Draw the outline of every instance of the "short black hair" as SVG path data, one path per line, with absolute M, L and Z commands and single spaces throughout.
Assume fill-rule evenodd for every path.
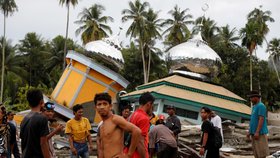
M 83 106 L 79 104 L 77 104 L 73 106 L 73 112 L 77 112 L 78 110 L 83 109 Z
M 112 101 L 112 100 L 111 96 L 107 93 L 97 93 L 94 98 L 94 104 L 96 105 L 98 100 L 104 100 L 109 102 L 110 105 Z
M 201 110 L 203 109 L 206 113 L 211 113 L 211 109 L 207 107 L 202 107 Z
M 37 89 L 32 89 L 28 91 L 26 95 L 27 99 L 28 102 L 30 107 L 37 107 L 39 105 L 40 101 L 44 100 L 43 99 L 43 92 L 42 94 L 41 90 Z
M 131 106 L 129 105 L 127 105 L 123 107 L 121 111 L 123 111 L 127 109 L 132 110 Z
M 139 103 L 140 105 L 144 105 L 149 102 L 153 102 L 152 103 L 156 100 L 155 99 L 151 93 L 149 92 L 145 92 L 142 94 L 141 95 L 139 99 Z

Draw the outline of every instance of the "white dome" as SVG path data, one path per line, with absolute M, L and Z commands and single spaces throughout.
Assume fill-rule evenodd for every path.
M 196 35 L 191 39 L 186 42 L 173 47 L 168 52 L 172 61 L 171 68 L 171 70 L 179 70 L 188 71 L 201 74 L 206 74 L 217 75 L 222 61 L 221 59 L 215 51 L 208 46 L 206 42 L 202 40 L 200 33 Z
M 200 33 L 196 35 L 191 39 L 184 43 L 178 44 L 180 45 L 175 46 L 169 50 L 170 55 L 172 59 L 183 59 L 187 58 L 200 59 L 207 59 L 217 61 L 221 61 L 221 59 L 215 51 L 207 45 L 208 44 L 204 41 L 203 40 L 200 34 Z
M 115 35 L 114 37 L 104 38 L 102 40 L 94 41 L 87 43 L 85 46 L 86 51 L 96 53 L 103 56 L 111 58 L 118 62 L 123 63 L 124 63 L 124 60 L 121 51 L 121 47 L 119 42 Z

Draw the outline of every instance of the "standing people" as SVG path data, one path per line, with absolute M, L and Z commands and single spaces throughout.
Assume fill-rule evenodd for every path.
M 83 109 L 82 105 L 78 104 L 73 107 L 74 118 L 70 119 L 66 124 L 65 133 L 68 135 L 71 152 L 71 158 L 79 158 L 80 156 L 83 158 L 89 158 L 89 157 L 88 142 L 91 150 L 93 149 L 93 145 L 91 139 L 90 131 L 91 127 L 89 120 L 87 118 L 83 117 Z
M 14 145 L 12 151 L 12 155 L 13 153 L 14 158 L 19 158 L 21 157 L 20 154 L 17 142 L 18 134 L 16 121 L 15 123 L 14 119 L 14 115 L 15 115 L 12 111 L 8 111 L 10 112 L 7 112 L 7 118 L 8 122 L 14 125 L 16 134 L 16 138 L 14 143 L 13 143 Z
M 251 136 L 253 152 L 255 157 L 256 158 L 264 158 L 269 155 L 268 140 L 266 134 L 267 136 L 268 131 L 267 127 L 267 123 L 266 119 L 267 117 L 267 113 L 265 105 L 261 102 L 261 96 L 258 91 L 251 91 L 249 95 L 248 96 L 250 99 L 253 105 L 250 123 L 249 134 L 248 132 L 247 137 L 250 138 Z
M 16 141 L 16 129 L 14 125 L 8 122 L 7 121 L 7 115 L 6 110 L 4 106 L 1 106 L 0 111 L 0 157 L 3 158 L 10 158 L 11 156 L 11 152 L 13 148 L 14 144 Z
M 153 113 L 152 113 L 150 117 L 150 122 L 152 125 L 156 125 L 157 119 L 158 121 L 158 116 Z
M 215 148 L 214 144 L 213 146 L 215 140 L 214 139 L 214 135 L 213 126 L 209 120 L 210 119 L 208 119 L 211 113 L 211 111 L 210 109 L 206 107 L 202 107 L 200 111 L 201 118 L 203 122 L 201 128 L 202 133 L 201 144 L 200 155 L 205 157 L 206 158 L 220 158 L 219 153 L 219 148 Z
M 27 92 L 27 98 L 29 105 L 31 108 L 31 112 L 26 115 L 21 123 L 20 128 L 20 136 L 21 140 L 22 156 L 24 158 L 32 158 L 36 157 L 41 158 L 48 158 L 50 157 L 49 152 L 49 148 L 48 143 L 47 136 L 49 133 L 48 125 L 48 121 L 47 118 L 40 113 L 41 109 L 44 105 L 43 99 L 43 95 L 41 91 L 36 89 L 32 89 Z
M 163 115 L 161 115 L 156 123 L 156 125 L 149 133 L 149 139 L 150 157 L 152 158 L 154 155 L 156 147 L 157 149 L 157 158 L 177 158 L 177 143 L 173 133 L 169 128 L 164 125 L 164 119 Z
M 132 158 L 147 158 L 149 157 L 148 146 L 148 134 L 150 126 L 149 114 L 152 112 L 153 108 L 153 104 L 155 99 L 150 92 L 145 92 L 140 96 L 139 101 L 140 107 L 132 114 L 129 121 L 141 129 L 141 133 L 142 135 L 140 139 L 140 143 L 137 145 L 137 149 L 133 154 Z
M 178 135 L 181 131 L 181 124 L 179 119 L 175 114 L 176 109 L 175 108 L 173 105 L 169 105 L 167 108 L 167 112 L 169 116 L 166 121 L 166 125 L 172 132 L 173 130 L 173 134 L 175 135 L 177 142 L 178 140 Z
M 138 144 L 140 139 L 141 133 L 140 129 L 131 123 L 127 121 L 122 117 L 113 114 L 111 110 L 112 108 L 112 101 L 111 96 L 107 93 L 98 93 L 100 94 L 96 94 L 94 100 L 96 112 L 97 111 L 101 117 L 103 122 L 102 123 L 98 129 L 98 137 L 97 141 L 98 147 L 98 157 L 101 158 L 126 158 L 124 157 L 130 158 L 135 150 L 137 145 Z M 119 141 L 124 139 L 124 131 L 130 132 L 132 137 L 128 152 L 129 153 L 123 154 L 124 145 L 123 141 Z
M 210 118 L 210 119 L 214 126 L 220 129 L 220 133 L 222 138 L 222 142 L 224 142 L 223 136 L 222 121 L 220 117 L 221 116 L 219 116 L 214 112 L 216 111 L 211 111 Z
M 50 132 L 47 136 L 48 141 L 49 145 L 50 158 L 54 158 L 56 157 L 54 148 L 52 138 L 54 135 L 62 131 L 63 127 L 61 124 L 57 125 L 57 127 L 53 130 L 51 132 L 50 125 L 50 120 L 52 120 L 54 116 L 54 109 L 55 107 L 53 103 L 48 102 L 44 104 L 44 108 L 42 108 L 42 114 L 46 116 L 47 117 L 49 121 L 48 126 Z
M 131 109 L 130 105 L 125 106 L 122 110 L 122 117 L 127 120 L 131 113 L 130 110 Z

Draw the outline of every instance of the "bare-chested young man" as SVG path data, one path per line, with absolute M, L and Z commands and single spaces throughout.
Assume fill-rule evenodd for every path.
M 107 93 L 98 93 L 100 94 L 96 94 L 94 100 L 96 112 L 97 111 L 101 117 L 103 121 L 98 130 L 99 134 L 97 142 L 98 146 L 98 157 L 101 158 L 130 158 L 132 154 L 135 150 L 137 145 L 139 142 L 141 134 L 141 130 L 137 127 L 131 123 L 127 121 L 122 117 L 117 115 L 112 114 L 111 110 L 112 108 L 111 100 L 111 96 Z M 124 146 L 123 142 L 124 138 L 124 131 L 127 131 L 131 133 L 132 137 L 129 152 L 126 154 L 123 153 Z

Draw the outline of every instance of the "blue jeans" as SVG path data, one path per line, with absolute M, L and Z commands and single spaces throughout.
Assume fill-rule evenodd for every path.
M 77 151 L 77 155 L 73 155 L 72 151 L 71 154 L 71 158 L 78 158 L 80 157 L 85 158 L 89 158 L 89 154 L 88 147 L 87 143 L 81 143 L 73 142 L 74 147 Z

